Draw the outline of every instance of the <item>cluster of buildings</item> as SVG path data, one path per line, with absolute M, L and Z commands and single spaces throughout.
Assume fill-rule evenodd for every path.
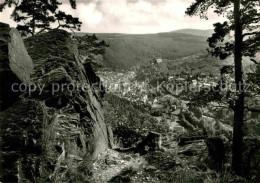
M 133 102 L 141 102 L 146 103 L 150 102 L 148 97 L 150 91 L 151 93 L 152 88 L 149 88 L 148 83 L 144 82 L 133 81 L 135 77 L 135 74 L 132 70 L 131 72 L 119 73 L 108 71 L 100 71 L 96 73 L 100 78 L 102 82 L 102 83 L 109 93 L 110 92 L 111 92 L 121 97 Z
M 167 120 L 167 122 L 171 130 L 182 132 L 186 130 L 178 124 L 180 112 L 181 114 L 181 109 L 186 108 L 188 102 L 183 99 L 177 98 L 172 95 L 158 95 L 157 89 L 149 85 L 149 81 L 144 82 L 136 81 L 135 78 L 136 74 L 132 71 L 126 72 L 100 71 L 96 73 L 100 78 L 104 86 L 108 92 L 111 92 L 129 101 L 136 103 L 145 104 L 150 107 L 151 110 L 157 110 L 163 112 L 162 116 L 158 117 L 158 122 L 159 124 L 161 119 Z M 181 75 L 177 76 L 169 76 L 166 83 L 170 83 L 188 85 L 195 87 L 209 87 L 217 85 L 217 83 L 219 78 L 206 76 L 204 77 L 198 77 L 187 75 Z M 186 95 L 190 95 L 187 92 Z
M 196 78 L 198 79 L 193 79 L 192 82 L 192 86 L 199 87 L 212 87 L 217 86 L 218 82 L 218 81 L 217 79 L 209 78 Z
M 171 88 L 175 88 L 174 93 L 175 93 L 176 88 L 178 89 L 185 90 L 185 88 L 187 92 L 191 91 L 198 91 L 199 89 L 204 88 L 208 88 L 213 87 L 218 85 L 219 79 L 218 77 L 212 77 L 208 76 L 202 77 L 190 75 L 183 75 L 179 76 L 169 76 L 165 85 L 172 86 L 170 85 L 175 86 Z M 183 91 L 178 91 L 176 95 L 180 95 L 182 92 Z M 194 89 L 198 89 L 198 90 L 194 90 Z M 183 87 L 180 87 L 181 86 Z

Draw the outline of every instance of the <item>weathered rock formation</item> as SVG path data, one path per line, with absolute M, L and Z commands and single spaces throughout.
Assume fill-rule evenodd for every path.
M 102 94 L 98 89 L 98 83 L 93 87 L 90 85 L 99 80 L 89 65 L 86 69 L 78 57 L 77 47 L 72 42 L 68 32 L 60 30 L 52 31 L 25 39 L 25 44 L 30 57 L 28 55 L 18 32 L 14 29 L 10 29 L 8 25 L 1 24 L 0 34 L 1 54 L 0 66 L 1 82 L 1 89 L 5 88 L 4 94 L 1 90 L 1 105 L 4 106 L 3 110 L 0 114 L 1 136 L 0 140 L 1 150 L 1 164 L 0 181 L 5 182 L 44 182 L 48 181 L 55 182 L 68 182 L 73 181 L 73 172 L 83 170 L 79 173 L 82 178 L 89 176 L 90 173 L 84 165 L 91 166 L 88 162 L 109 146 L 107 131 L 107 127 L 104 121 L 103 113 L 100 101 Z M 10 93 L 10 86 L 15 82 L 30 85 L 31 92 L 15 93 L 15 99 Z M 81 179 L 84 183 L 88 180 Z
M 15 83 L 19 84 L 23 82 L 23 83 L 30 84 L 30 75 L 33 70 L 33 64 L 31 59 L 27 52 L 22 39 L 20 35 L 16 29 L 10 29 L 9 25 L 1 23 L 0 24 L 0 81 L 0 112 L 8 107 L 15 101 L 16 101 L 19 94 L 19 92 L 12 92 L 12 84 Z

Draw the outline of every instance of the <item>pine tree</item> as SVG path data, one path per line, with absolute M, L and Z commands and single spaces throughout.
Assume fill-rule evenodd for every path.
M 62 3 L 57 0 L 23 0 L 19 3 L 18 1 L 12 0 L 5 0 L 5 2 L 0 5 L 0 12 L 7 6 L 13 6 L 14 4 L 15 8 L 11 16 L 12 19 L 18 23 L 17 29 L 25 35 L 29 34 L 34 35 L 38 33 L 52 29 L 57 29 L 62 28 L 74 30 L 80 30 L 82 24 L 79 19 L 72 16 L 58 9 Z M 70 0 L 71 7 L 74 9 L 76 8 L 76 0 Z M 55 27 L 54 26 L 55 24 L 59 24 Z
M 233 143 L 232 150 L 232 167 L 235 173 L 239 175 L 243 174 L 242 170 L 243 160 L 243 130 L 245 106 L 244 76 L 243 72 L 242 63 L 243 56 L 249 57 L 257 64 L 255 57 L 256 53 L 260 51 L 260 30 L 259 32 L 260 24 L 259 25 L 260 17 L 260 0 L 197 0 L 187 9 L 186 14 L 191 16 L 198 15 L 202 18 L 207 19 L 207 11 L 211 8 L 213 8 L 215 13 L 219 15 L 223 15 L 229 20 L 223 23 L 218 23 L 214 24 L 215 28 L 215 33 L 208 40 L 210 48 L 208 51 L 214 56 L 224 59 L 233 54 L 234 58 L 235 81 L 236 87 L 236 95 L 233 104 L 231 100 L 230 106 L 234 111 Z M 225 39 L 233 30 L 235 34 L 233 42 L 232 39 L 226 40 Z M 214 98 L 217 96 L 210 96 Z

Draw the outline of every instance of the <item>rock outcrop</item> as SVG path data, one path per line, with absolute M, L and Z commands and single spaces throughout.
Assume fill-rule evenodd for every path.
M 1 111 L 7 108 L 16 101 L 19 94 L 19 92 L 12 91 L 12 84 L 16 83 L 19 84 L 23 83 L 28 84 L 30 83 L 30 75 L 33 70 L 33 65 L 32 60 L 28 54 L 22 39 L 20 35 L 16 29 L 10 29 L 9 25 L 0 22 L 0 81 L 0 111 Z
M 20 93 L 12 102 L 7 105 L 5 103 L 7 99 L 0 99 L 5 108 L 0 114 L 1 136 L 0 140 L 1 146 L 1 170 L 0 181 L 5 182 L 67 182 L 74 181 L 72 172 L 83 170 L 79 174 L 83 178 L 91 174 L 84 165 L 91 166 L 88 162 L 108 147 L 108 143 L 107 127 L 104 121 L 102 107 L 100 103 L 102 92 L 99 91 L 98 85 L 101 85 L 95 81 L 100 81 L 90 67 L 85 68 L 78 57 L 77 47 L 72 42 L 70 36 L 66 31 L 60 30 L 52 31 L 25 39 L 25 44 L 30 57 L 27 54 L 20 37 L 18 33 L 14 28 L 10 30 L 9 26 L 1 24 L 1 52 L 5 57 L 0 59 L 1 89 L 3 88 L 2 79 L 3 73 L 10 73 L 14 79 L 6 75 L 3 76 L 8 79 L 4 86 L 8 88 L 15 82 L 24 83 L 30 86 L 26 92 Z M 6 43 L 10 43 L 7 50 Z M 29 58 L 31 57 L 33 62 L 33 66 Z M 5 90 L 7 95 L 9 90 Z M 31 72 L 34 65 L 33 73 Z M 84 182 L 88 181 L 83 179 Z

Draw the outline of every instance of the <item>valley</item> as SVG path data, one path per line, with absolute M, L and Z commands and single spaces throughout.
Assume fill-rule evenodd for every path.
M 62 183 L 223 183 L 260 183 L 260 19 L 260 0 L 220 0 L 216 1 L 196 0 L 173 1 L 167 0 L 77 0 L 1 0 L 0 5 L 0 166 L 0 182 L 37 183 L 45 182 Z
M 214 163 L 205 163 L 208 157 L 206 152 L 210 147 L 208 143 L 211 138 L 221 139 L 225 147 L 226 154 L 223 166 L 228 169 L 231 156 L 231 142 L 233 130 L 233 113 L 226 103 L 211 101 L 205 104 L 193 105 L 200 93 L 218 87 L 225 76 L 230 84 L 235 83 L 233 74 L 222 75 L 219 69 L 232 66 L 233 58 L 229 58 L 224 61 L 210 56 L 203 50 L 207 45 L 201 41 L 206 38 L 190 35 L 183 38 L 184 34 L 179 34 L 180 38 L 174 33 L 163 33 L 156 35 L 109 35 L 97 35 L 98 37 L 106 40 L 109 44 L 104 57 L 105 67 L 95 69 L 106 91 L 103 103 L 106 122 L 111 125 L 114 134 L 115 146 L 129 148 L 141 140 L 151 131 L 159 132 L 162 136 L 162 147 L 164 152 L 158 152 L 152 153 L 148 151 L 148 155 L 137 157 L 130 153 L 128 162 L 124 159 L 115 158 L 112 166 L 118 169 L 121 161 L 127 163 L 138 160 L 140 165 L 130 165 L 121 169 L 120 173 L 111 180 L 131 180 L 147 182 L 156 182 L 160 180 L 164 182 L 175 179 L 181 180 L 183 175 L 188 176 L 192 172 L 201 176 L 187 177 L 187 181 L 201 181 L 199 177 L 207 176 L 203 181 L 218 182 L 218 178 L 213 178 L 213 172 L 205 172 L 205 168 L 215 167 Z M 258 134 L 259 128 L 259 114 L 247 112 L 247 116 L 250 120 L 246 125 L 246 134 L 249 138 Z M 182 46 L 174 53 L 170 54 L 170 44 L 164 49 L 155 47 L 156 43 L 160 44 L 157 37 L 163 37 L 162 41 L 171 39 L 172 44 Z M 248 58 L 244 58 L 244 68 L 246 72 L 252 72 L 253 67 Z M 176 161 L 179 163 L 168 170 L 173 173 L 167 177 L 163 168 Z M 201 49 L 191 49 L 185 44 L 193 44 L 200 45 Z M 167 162 L 159 167 L 154 161 L 162 160 Z M 123 53 L 113 53 L 113 49 L 123 51 Z M 109 61 L 111 54 L 115 57 L 114 61 Z M 226 172 L 225 176 L 230 176 L 228 180 L 233 176 Z M 196 170 L 191 168 L 197 166 L 202 166 Z M 185 139 L 193 139 L 186 144 Z M 152 166 L 153 176 L 149 171 Z M 190 173 L 185 171 L 191 167 Z M 148 38 L 154 40 L 149 43 Z M 193 162 L 188 164 L 187 160 Z M 133 59 L 130 63 L 128 59 Z M 180 144 L 184 140 L 184 145 Z M 175 160 L 170 160 L 174 156 Z

